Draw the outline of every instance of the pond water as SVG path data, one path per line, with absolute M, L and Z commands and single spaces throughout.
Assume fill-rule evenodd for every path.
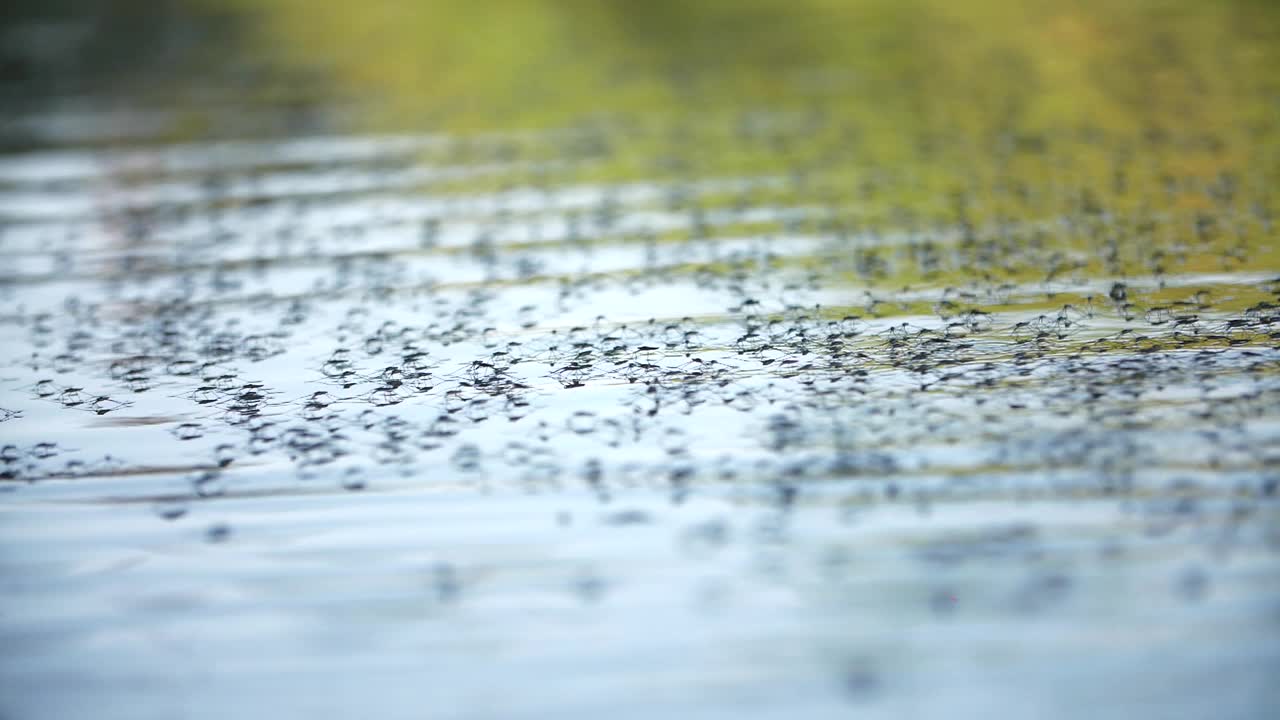
M 0 86 L 11 109 L 0 138 L 0 718 L 1078 717 L 1264 718 L 1280 697 L 1280 235 L 1280 14 L 1267 3 L 914 3 L 760 2 L 325 4 L 233 2 L 12 4 L 0 34 Z

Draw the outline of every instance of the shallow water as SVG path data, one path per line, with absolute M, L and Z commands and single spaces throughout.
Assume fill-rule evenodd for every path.
M 118 75 L 31 59 L 38 92 L 3 129 L 0 195 L 0 718 L 346 717 L 1064 717 L 1261 718 L 1280 701 L 1280 305 L 1280 250 L 1274 225 L 1280 134 L 1275 78 L 1265 70 L 1275 14 L 1254 3 L 1055 11 L 1028 4 L 1023 18 L 976 1 L 968 11 L 804 2 L 782 15 L 769 3 L 557 15 L 571 4 L 525 3 L 492 11 L 528 27 L 495 26 L 478 45 L 440 29 L 476 20 L 466 4 L 350 13 L 284 1 L 209 14 L 205 3 L 179 4 L 159 27 L 169 50 L 124 51 L 135 35 L 83 17 L 14 17 L 5 48 L 23 58 L 23 37 L 91 37 L 130 60 Z M 532 56 L 564 92 L 510 109 L 508 84 Z M 452 44 L 437 86 L 408 83 L 425 38 Z M 936 37 L 968 37 L 936 80 L 914 63 Z M 692 41 L 714 26 L 747 48 L 726 59 Z M 848 49 L 799 52 L 775 67 L 770 52 L 826 41 L 848 29 Z M 581 68 L 581 56 L 627 70 L 615 86 Z M 184 51 L 194 29 L 237 59 Z M 1131 32 L 1103 49 L 1088 39 L 1119 27 Z M 580 57 L 552 52 L 567 37 L 583 41 Z M 720 88 L 687 107 L 687 86 Z M 1133 102 L 1130 84 L 1162 91 Z M 651 28 L 684 29 L 660 43 Z M 378 32 L 337 32 L 360 21 Z

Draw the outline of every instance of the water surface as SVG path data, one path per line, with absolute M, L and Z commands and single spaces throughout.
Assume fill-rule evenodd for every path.
M 0 135 L 0 716 L 18 718 L 408 717 L 1094 717 L 1261 718 L 1280 701 L 1273 678 L 1280 667 L 1280 250 L 1275 225 L 1280 148 L 1276 13 L 1266 3 L 964 3 L 451 3 L 344 7 L 278 0 L 262 3 L 111 4 L 107 10 L 13 6 L 2 35 L 12 113 Z

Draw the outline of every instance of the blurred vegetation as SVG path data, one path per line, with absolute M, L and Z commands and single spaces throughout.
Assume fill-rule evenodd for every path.
M 797 178 L 775 202 L 816 202 L 832 209 L 825 230 L 938 225 L 984 227 L 1020 219 L 1073 218 L 1075 234 L 1088 235 L 1091 217 L 1121 224 L 1126 246 L 1145 243 L 1169 251 L 1142 263 L 1154 269 L 1222 264 L 1223 223 L 1195 218 L 1195 213 L 1229 210 L 1269 213 L 1280 178 L 1280 4 L 1262 1 L 1095 0 L 1010 2 L 987 0 L 645 0 L 521 0 L 325 3 L 308 0 L 235 0 L 246 15 L 251 46 L 273 66 L 320 74 L 336 95 L 377 110 L 364 118 L 376 129 L 443 129 L 600 128 L 596 139 L 574 149 L 599 161 L 571 180 L 785 173 Z M 1269 243 L 1239 255 L 1260 268 L 1280 267 Z M 1182 238 L 1204 251 L 1187 257 Z
M 1177 123 L 1218 128 L 1246 114 L 1276 111 L 1240 100 L 1278 93 L 1276 66 L 1280 56 L 1280 8 L 1269 2 L 1110 1 L 874 0 L 646 0 L 455 0 L 318 3 L 307 0 L 231 0 L 247 12 L 255 49 L 286 66 L 320 68 L 349 96 L 387 100 L 398 118 L 461 127 L 535 126 L 638 112 L 699 112 L 748 105 L 771 109 L 816 97 L 883 126 L 984 128 L 994 124 L 1027 129 L 1070 127 L 1087 122 L 1121 130 Z
M 227 51 L 237 40 L 237 14 L 232 7 L 196 6 L 181 0 L 6 0 L 0 4 L 0 99 L 11 109 L 55 97 L 129 95 L 147 91 L 170 95 L 193 83 L 209 85 L 208 73 L 240 65 Z

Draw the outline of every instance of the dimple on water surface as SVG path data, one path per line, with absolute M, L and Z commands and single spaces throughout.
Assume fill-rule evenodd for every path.
M 24 38 L 136 37 L 100 18 L 14 19 L 6 46 L 56 78 L 84 79 L 92 93 L 58 86 L 12 115 L 0 159 L 0 718 L 1078 717 L 1264 718 L 1280 699 L 1280 243 L 1275 225 L 1280 175 L 1280 84 L 1271 68 L 1277 13 L 1258 3 L 1045 6 L 941 3 L 651 3 L 642 8 L 549 2 L 328 7 L 276 0 L 266 3 L 176 3 L 155 32 L 228 51 L 139 53 L 134 84 L 42 58 Z

